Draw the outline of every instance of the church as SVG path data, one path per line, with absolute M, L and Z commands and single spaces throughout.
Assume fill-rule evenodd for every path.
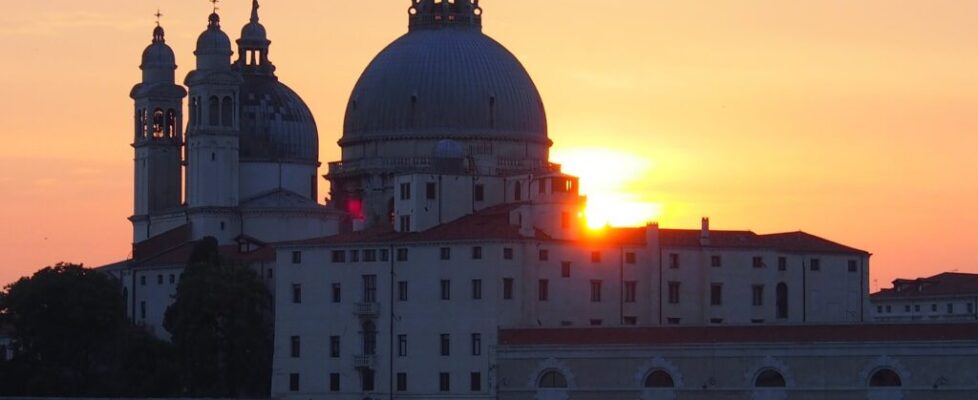
M 134 173 L 133 258 L 100 268 L 123 282 L 129 318 L 166 339 L 162 322 L 194 243 L 206 237 L 218 238 L 224 256 L 255 268 L 275 296 L 275 351 L 271 396 L 278 398 L 373 399 L 385 398 L 560 399 L 582 398 L 677 399 L 717 398 L 717 392 L 737 398 L 821 398 L 826 387 L 845 391 L 845 398 L 897 399 L 935 398 L 929 374 L 942 374 L 941 396 L 978 388 L 975 370 L 952 367 L 978 361 L 973 325 L 949 325 L 888 337 L 869 322 L 869 252 L 803 232 L 765 233 L 712 229 L 708 218 L 696 229 L 665 229 L 657 225 L 589 231 L 581 217 L 587 199 L 579 191 L 579 180 L 548 160 L 551 141 L 543 98 L 518 58 L 482 31 L 483 11 L 478 0 L 409 0 L 407 32 L 380 52 L 360 76 L 346 106 L 340 160 L 328 163 L 329 198 L 320 203 L 319 136 L 315 119 L 299 95 L 279 80 L 269 54 L 271 42 L 256 1 L 234 47 L 216 11 L 210 15 L 193 51 L 197 63 L 181 85 L 176 82 L 177 58 L 158 25 L 142 57 L 142 81 L 134 87 Z M 960 356 L 942 365 L 931 352 L 908 344 L 945 339 L 939 348 Z M 839 379 L 818 383 L 802 374 L 828 372 L 827 362 L 812 359 L 834 360 Z M 798 342 L 819 344 L 791 352 Z

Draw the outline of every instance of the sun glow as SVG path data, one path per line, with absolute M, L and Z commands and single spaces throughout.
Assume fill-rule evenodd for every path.
M 598 229 L 608 226 L 622 227 L 627 226 L 640 226 L 658 219 L 662 213 L 661 203 L 641 198 L 635 189 L 644 179 L 648 179 L 653 166 L 651 160 L 632 154 L 616 150 L 604 149 L 570 149 L 566 150 L 555 150 L 551 156 L 554 161 L 561 164 L 564 172 L 580 177 L 581 193 L 588 197 L 588 205 L 584 212 L 588 227 L 592 229 Z

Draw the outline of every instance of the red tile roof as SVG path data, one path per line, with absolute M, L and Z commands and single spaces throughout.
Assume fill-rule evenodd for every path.
M 906 279 L 898 279 L 893 282 L 893 288 L 883 289 L 871 295 L 872 299 L 909 298 L 944 297 L 951 296 L 978 296 L 978 274 L 956 273 L 947 272 L 929 277 L 910 280 Z
M 952 340 L 967 341 L 978 341 L 978 323 L 959 323 L 955 324 L 913 324 L 897 325 L 875 324 L 831 325 L 753 326 L 683 327 L 635 327 L 589 328 L 519 329 L 503 329 L 498 332 L 500 345 L 518 346 L 541 345 L 589 346 L 612 345 L 673 345 L 727 343 L 799 343 L 863 342 L 944 341 Z
M 660 239 L 662 247 L 696 247 L 759 249 L 774 250 L 786 252 L 854 254 L 869 255 L 866 251 L 847 246 L 813 235 L 800 231 L 794 232 L 759 235 L 750 231 L 734 231 L 710 230 L 708 242 L 701 242 L 701 230 L 660 229 Z
M 169 251 L 189 241 L 191 237 L 191 225 L 188 223 L 133 245 L 133 258 L 137 260 L 149 258 Z

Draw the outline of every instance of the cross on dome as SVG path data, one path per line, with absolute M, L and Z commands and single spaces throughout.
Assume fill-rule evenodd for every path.
M 409 26 L 411 30 L 425 28 L 458 27 L 469 27 L 481 29 L 482 10 L 479 4 L 479 0 L 411 0 L 412 4 L 409 10 Z
M 218 5 L 217 5 L 220 0 L 207 0 L 210 1 L 213 5 L 213 13 L 217 13 L 218 9 L 219 11 Z
M 161 18 L 163 15 L 160 10 L 159 7 L 157 11 L 155 14 L 153 14 L 156 18 L 156 24 L 158 28 L 160 26 Z

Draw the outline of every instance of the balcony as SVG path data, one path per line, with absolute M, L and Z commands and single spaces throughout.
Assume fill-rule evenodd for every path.
M 365 302 L 363 303 L 358 303 L 354 304 L 354 314 L 362 318 L 376 318 L 379 314 L 379 303 L 375 302 Z
M 359 369 L 374 369 L 376 362 L 376 356 L 372 355 L 356 355 L 354 358 L 354 368 Z

